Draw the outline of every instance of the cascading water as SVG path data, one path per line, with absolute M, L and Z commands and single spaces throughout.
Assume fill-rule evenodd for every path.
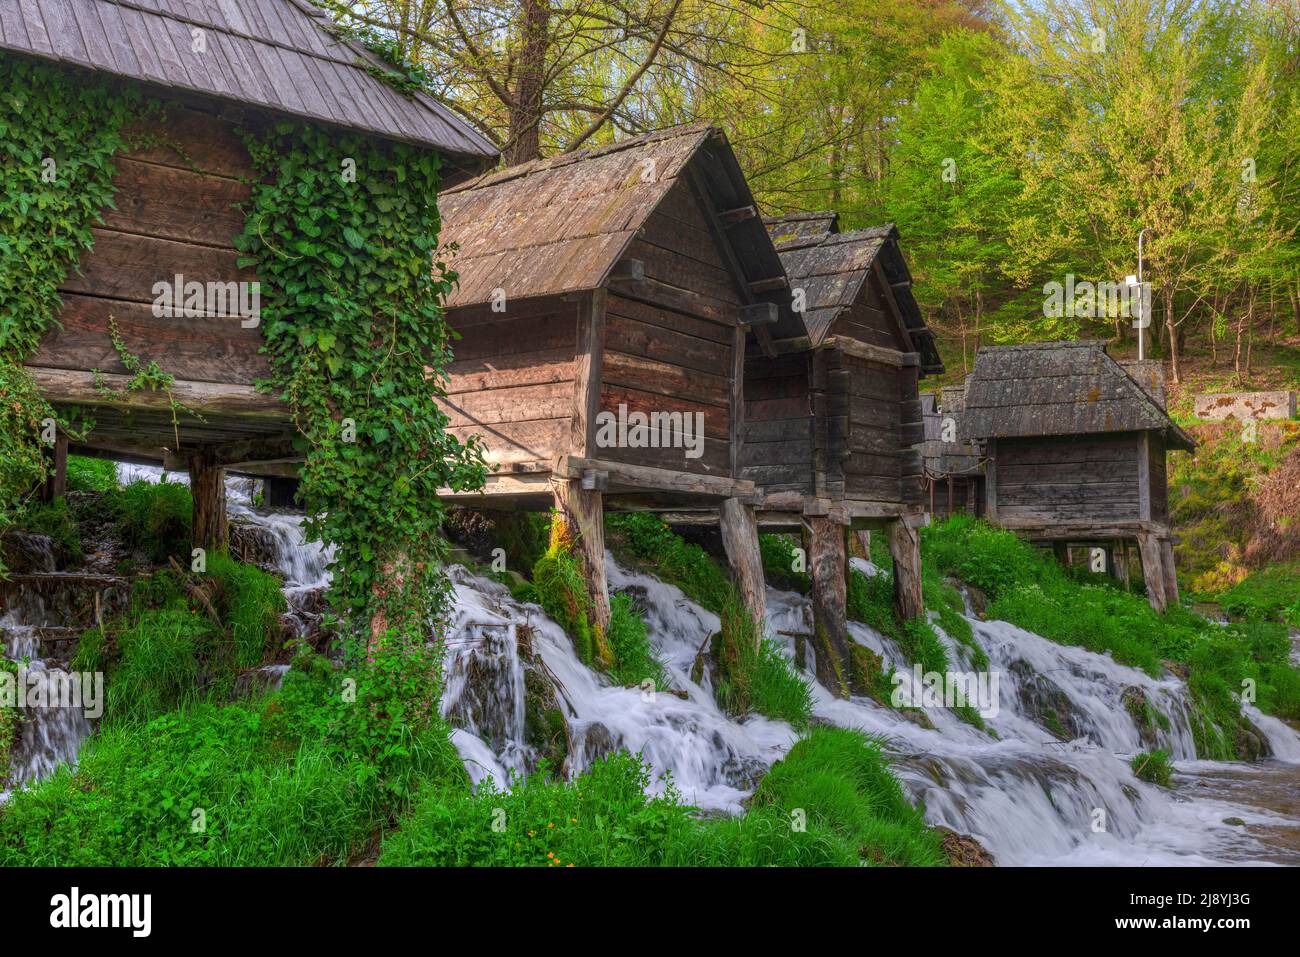
M 813 682 L 815 720 L 863 730 L 885 743 L 903 786 L 924 805 L 927 820 L 975 837 L 1002 864 L 1200 864 L 1270 861 L 1300 864 L 1300 737 L 1291 727 L 1248 706 L 1245 712 L 1269 744 L 1272 759 L 1247 765 L 1195 760 L 1185 686 L 1172 675 L 1157 679 L 1082 649 L 1061 646 L 1001 621 L 981 621 L 968 610 L 967 617 L 998 678 L 996 711 L 985 716 L 991 735 L 962 721 L 952 709 L 926 706 L 922 717 L 863 698 L 838 699 Z M 567 773 L 572 774 L 619 747 L 641 754 L 655 772 L 657 790 L 670 778 L 685 800 L 709 812 L 736 812 L 763 774 L 798 738 L 790 726 L 756 715 L 736 720 L 718 709 L 706 677 L 691 681 L 692 664 L 720 621 L 674 587 L 609 561 L 610 589 L 629 594 L 644 613 L 649 634 L 671 680 L 668 692 L 617 687 L 581 663 L 564 631 L 536 605 L 520 603 L 499 583 L 453 565 L 454 610 L 448 637 L 443 713 L 456 728 L 452 737 L 475 784 L 489 777 L 503 785 L 534 768 L 538 755 L 525 738 L 524 671 L 543 667 L 568 722 Z M 290 596 L 318 595 L 327 583 L 328 551 L 303 540 L 301 516 L 253 509 L 232 489 L 231 516 L 260 528 Z M 811 631 L 809 602 L 797 594 L 768 590 L 769 627 L 794 655 L 794 635 Z M 1172 791 L 1141 782 L 1128 767 L 1134 753 L 1161 747 L 1179 762 Z M 904 691 L 917 693 L 904 656 L 889 638 L 852 621 L 850 635 L 896 669 Z M 969 650 L 941 633 L 955 667 L 971 669 Z M 1139 724 L 1134 715 L 1154 713 L 1160 719 Z

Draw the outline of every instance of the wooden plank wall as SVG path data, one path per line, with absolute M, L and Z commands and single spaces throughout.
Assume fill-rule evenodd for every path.
M 886 302 L 877 277 L 873 271 L 865 280 L 854 303 L 840 313 L 833 324 L 830 334 L 854 339 L 867 344 L 903 351 L 907 347 L 890 312 L 890 307 Z
M 450 364 L 446 398 L 438 401 L 450 420 L 449 432 L 462 440 L 479 434 L 487 450 L 490 465 L 549 464 L 556 456 L 568 453 L 574 408 L 574 381 L 577 344 L 579 303 L 551 298 L 515 304 L 507 301 L 505 312 L 495 313 L 486 305 L 449 311 L 447 319 L 460 338 L 453 343 L 454 361 Z
M 243 229 L 243 213 L 235 206 L 249 197 L 249 187 L 240 179 L 252 175 L 252 164 L 232 124 L 195 108 L 172 102 L 160 123 L 131 132 L 142 145 L 116 158 L 116 209 L 105 209 L 104 224 L 93 229 L 94 247 L 82 256 L 79 271 L 71 271 L 60 288 L 63 305 L 59 327 L 53 327 L 27 365 L 36 367 L 127 374 L 109 336 L 109 316 L 113 317 L 127 350 L 147 361 L 154 360 L 180 382 L 246 384 L 269 375 L 260 328 L 242 328 L 239 317 L 154 317 L 155 282 L 171 282 L 178 272 L 187 281 L 253 281 L 255 273 L 237 266 L 233 239 Z M 141 439 L 144 433 L 161 430 L 172 446 L 169 416 L 143 416 L 121 424 L 108 412 L 98 416 L 97 439 L 120 433 L 121 438 Z M 227 439 L 244 430 L 238 421 L 210 415 L 206 423 L 189 423 L 183 433 L 187 443 Z
M 1032 520 L 1051 522 L 1100 522 L 1130 521 L 1139 519 L 1139 442 L 1134 434 L 1057 437 L 1026 439 L 998 439 L 996 449 L 996 496 L 999 521 Z
M 1148 471 L 1150 487 L 1151 520 L 1159 522 L 1168 522 L 1168 495 L 1166 465 L 1166 451 L 1163 438 L 1158 432 L 1148 433 L 1147 451 L 1149 460 Z
M 594 448 L 593 456 L 624 463 L 711 475 L 731 476 L 731 386 L 741 299 L 690 184 L 682 180 L 670 192 L 648 221 L 643 234 L 631 243 L 625 257 L 643 262 L 647 279 L 693 293 L 705 301 L 705 312 L 734 317 L 728 324 L 611 291 L 607 299 L 600 410 L 617 414 L 620 404 L 631 412 L 662 412 L 703 413 L 705 430 L 704 452 L 700 458 L 686 458 L 681 448 Z
M 744 442 L 742 448 L 742 478 L 751 480 L 768 492 L 797 492 L 812 495 L 814 431 L 810 382 L 811 353 L 798 353 L 769 360 L 761 353 L 746 356 L 744 379 Z

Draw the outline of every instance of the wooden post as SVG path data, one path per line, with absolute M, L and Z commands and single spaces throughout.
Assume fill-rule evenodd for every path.
M 895 519 L 887 523 L 887 535 L 894 569 L 893 580 L 895 610 L 904 621 L 925 616 L 921 582 L 921 565 L 918 532 L 904 519 Z
M 1054 541 L 1052 544 L 1053 553 L 1056 560 L 1063 568 L 1068 567 L 1070 563 L 1069 547 L 1067 542 L 1061 541 Z
M 1129 573 L 1127 555 L 1127 542 L 1121 539 L 1112 542 L 1110 553 L 1112 561 L 1111 571 L 1114 577 L 1124 583 L 1126 590 L 1128 589 L 1128 579 Z
M 843 528 L 825 516 L 810 516 L 804 519 L 810 538 L 809 566 L 814 627 L 814 647 L 818 680 L 835 695 L 847 696 L 849 689 L 849 652 L 851 645 L 847 625 L 847 566 Z
M 210 551 L 226 549 L 228 543 L 228 530 L 224 478 L 225 470 L 214 463 L 210 455 L 203 452 L 190 454 L 188 464 L 193 504 L 192 537 L 193 545 Z
M 870 529 L 861 529 L 854 532 L 859 550 L 863 559 L 869 562 L 871 561 L 871 533 Z
M 738 499 L 731 498 L 723 501 L 720 510 L 720 532 L 733 576 L 746 608 L 755 622 L 762 626 L 766 619 L 765 586 L 755 510 Z
M 947 477 L 947 510 L 946 515 L 949 516 L 953 515 L 955 511 L 955 498 L 954 481 L 953 477 L 950 473 Z
M 1149 603 L 1152 608 L 1163 613 L 1166 609 L 1168 601 L 1166 593 L 1163 560 L 1160 543 L 1151 532 L 1138 532 L 1138 546 Z
M 1171 538 L 1165 537 L 1160 540 L 1161 562 L 1167 604 L 1177 605 L 1179 601 L 1179 588 L 1176 573 L 1176 568 Z
M 51 453 L 50 471 L 42 488 L 40 497 L 42 501 L 49 502 L 66 494 L 68 440 L 67 435 L 60 431 L 57 435 Z
M 599 491 L 582 489 L 581 479 L 567 479 L 553 478 L 552 483 L 556 508 L 573 542 L 575 553 L 581 564 L 592 608 L 592 624 L 600 631 L 600 643 L 608 630 L 610 618 L 610 604 L 605 562 L 602 495 Z

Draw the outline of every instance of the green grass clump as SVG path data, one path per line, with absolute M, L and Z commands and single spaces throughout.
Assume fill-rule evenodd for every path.
M 165 482 L 154 483 L 141 480 L 129 484 L 113 493 L 108 501 L 115 514 L 122 539 L 129 547 L 145 552 L 151 561 L 162 564 L 171 556 L 188 566 L 191 544 L 192 502 L 190 488 L 185 484 Z
M 563 549 L 551 549 L 536 562 L 532 570 L 533 593 L 537 602 L 570 636 L 580 660 L 590 666 L 595 664 L 597 657 L 597 641 L 590 615 L 590 602 L 580 564 L 571 553 Z
M 1221 606 L 1231 616 L 1284 622 L 1292 626 L 1300 627 L 1300 561 L 1268 567 L 1253 573 L 1218 597 Z
M 212 634 L 212 625 L 207 619 L 184 608 L 145 611 L 116 636 L 116 661 L 107 668 L 105 712 L 119 722 L 144 722 L 199 699 L 200 647 L 208 644 Z
M 798 728 L 806 727 L 811 717 L 812 705 L 811 687 L 777 643 L 765 634 L 762 624 L 754 621 L 735 590 L 727 598 L 721 618 L 721 630 L 715 646 L 719 672 L 715 692 L 719 705 L 733 715 L 755 711 L 777 720 L 784 720 Z
M 111 460 L 72 455 L 67 458 L 67 486 L 70 491 L 80 491 L 106 493 L 115 490 L 118 486 L 116 463 Z
M 415 780 L 467 787 L 463 768 L 443 726 L 379 728 L 367 682 L 359 681 L 357 701 L 349 703 L 341 693 L 341 678 L 327 667 L 310 672 L 290 671 L 283 691 L 260 700 L 220 706 L 206 703 L 164 714 L 145 724 L 108 724 L 87 741 L 75 771 L 64 768 L 51 778 L 16 794 L 0 810 L 0 866 L 306 866 L 344 863 L 405 807 Z
M 536 774 L 508 794 L 484 785 L 475 797 L 463 789 L 430 788 L 402 828 L 385 839 L 379 863 L 386 866 L 793 866 L 934 865 L 945 862 L 938 835 L 924 824 L 922 813 L 910 805 L 889 769 L 879 743 L 855 731 L 819 727 L 795 745 L 761 782 L 746 814 L 733 818 L 701 820 L 669 783 L 661 797 L 646 797 L 650 773 L 638 758 L 621 752 L 597 762 L 572 782 L 554 782 Z
M 207 574 L 217 579 L 220 583 L 215 604 L 219 617 L 229 630 L 235 649 L 234 666 L 242 670 L 261 664 L 268 650 L 273 651 L 280 629 L 280 617 L 287 609 L 281 583 L 277 577 L 255 566 L 237 561 L 222 552 L 208 557 Z
M 805 561 L 797 550 L 799 545 L 793 536 L 781 534 L 761 534 L 759 538 L 760 550 L 765 578 L 776 587 L 806 595 L 810 589 L 810 578 L 804 566 Z
M 606 516 L 607 538 L 612 549 L 633 559 L 636 564 L 682 590 L 691 599 L 714 614 L 721 614 L 732 588 L 730 579 L 700 546 L 685 542 L 656 516 L 649 513 L 628 513 Z
M 20 710 L 0 703 L 0 790 L 6 786 L 11 770 L 10 762 L 12 752 L 17 736 L 21 715 Z M 15 675 L 19 667 L 19 663 L 0 656 L 0 671 Z
M 1173 768 L 1168 752 L 1162 749 L 1157 749 L 1152 751 L 1138 754 L 1131 760 L 1131 766 L 1134 772 L 1139 779 L 1165 787 L 1170 785 Z
M 645 623 L 637 612 L 628 595 L 616 594 L 611 598 L 611 619 L 608 636 L 613 662 L 609 674 L 613 683 L 627 685 L 638 685 L 647 680 L 653 682 L 656 688 L 661 689 L 667 686 L 668 681 L 663 663 L 655 654 L 648 635 Z

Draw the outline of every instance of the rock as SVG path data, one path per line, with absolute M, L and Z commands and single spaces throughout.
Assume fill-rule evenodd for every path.
M 1225 825 L 1244 827 L 1246 826 L 1246 822 L 1238 817 L 1228 817 L 1222 820 Z
M 1067 694 L 1049 678 L 1039 673 L 1024 659 L 1015 659 L 1008 668 L 1017 678 L 1017 692 L 1023 708 L 1035 721 L 1059 739 L 1069 741 L 1082 736 L 1085 732 L 1077 719 Z
M 994 867 L 995 863 L 991 854 L 975 839 L 967 835 L 963 835 L 943 826 L 933 828 L 942 835 L 942 847 L 950 865 L 957 867 Z
M 229 544 L 231 557 L 247 564 L 251 564 L 267 572 L 278 575 L 279 571 L 277 561 L 278 547 L 274 537 L 270 530 L 263 526 L 236 519 L 229 522 Z
M 1243 716 L 1242 722 L 1237 731 L 1234 742 L 1236 753 L 1239 759 L 1247 761 L 1253 761 L 1271 756 L 1272 752 L 1266 736 Z

